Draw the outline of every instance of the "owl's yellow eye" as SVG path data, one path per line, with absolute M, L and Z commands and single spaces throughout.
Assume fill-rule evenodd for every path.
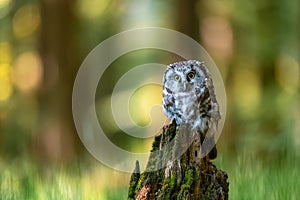
M 179 75 L 175 75 L 174 78 L 175 81 L 179 81 L 180 80 L 180 76 Z
M 187 78 L 191 80 L 192 79 L 194 79 L 195 75 L 195 73 L 193 72 L 189 72 L 187 76 Z

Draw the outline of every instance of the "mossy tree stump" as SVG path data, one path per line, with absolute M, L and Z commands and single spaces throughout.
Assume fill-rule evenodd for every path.
M 207 200 L 224 200 L 228 199 L 229 184 L 227 181 L 228 176 L 227 176 L 226 172 L 217 169 L 207 157 L 202 158 L 197 161 L 195 159 L 197 152 L 194 152 L 193 145 L 189 145 L 181 156 L 177 158 L 173 157 L 178 149 L 183 148 L 185 144 L 178 142 L 180 136 L 176 128 L 176 124 L 172 123 L 162 129 L 162 133 L 156 137 L 153 143 L 151 152 L 157 152 L 164 148 L 165 145 L 171 143 L 170 149 L 166 151 L 162 151 L 156 155 L 151 153 L 145 172 L 141 173 L 140 172 L 139 162 L 137 160 L 135 169 L 131 177 L 128 195 L 128 200 L 165 200 L 169 199 L 188 200 L 204 199 Z M 173 143 L 170 141 L 176 141 Z

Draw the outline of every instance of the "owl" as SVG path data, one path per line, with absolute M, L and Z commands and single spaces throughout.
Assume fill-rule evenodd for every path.
M 214 159 L 217 155 L 214 138 L 213 136 L 220 119 L 219 106 L 217 102 L 212 79 L 210 73 L 204 63 L 194 60 L 189 60 L 187 61 L 178 62 L 168 65 L 163 78 L 163 94 L 162 107 L 165 114 L 171 122 L 175 122 L 177 126 L 179 126 L 184 123 L 189 125 L 193 130 L 200 134 L 200 138 L 201 145 L 206 135 L 208 138 L 208 142 L 213 146 L 212 150 L 207 154 L 210 159 Z

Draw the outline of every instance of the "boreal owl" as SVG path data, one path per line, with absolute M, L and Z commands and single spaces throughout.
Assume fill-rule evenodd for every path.
M 207 137 L 208 145 L 212 147 L 207 149 L 212 150 L 206 153 L 210 159 L 214 159 L 217 155 L 214 137 L 218 123 L 221 118 L 219 110 L 219 106 L 216 97 L 211 75 L 204 63 L 194 60 L 189 60 L 187 61 L 178 62 L 168 65 L 164 75 L 163 84 L 163 96 L 162 107 L 165 114 L 171 122 L 174 122 L 178 126 L 184 123 L 189 125 L 193 132 L 197 132 L 200 136 L 200 142 L 203 143 L 205 137 Z

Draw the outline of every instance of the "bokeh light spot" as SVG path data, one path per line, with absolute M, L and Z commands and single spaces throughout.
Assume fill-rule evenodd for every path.
M 231 26 L 228 20 L 224 18 L 215 16 L 205 17 L 201 22 L 201 34 L 205 47 L 207 47 L 208 51 L 213 54 L 220 59 L 226 59 L 231 56 L 233 49 L 233 35 Z
M 11 44 L 8 42 L 1 42 L 0 45 L 0 63 L 10 63 L 12 59 L 11 50 Z
M 240 113 L 241 114 L 246 117 L 255 117 L 259 104 L 261 97 L 261 83 L 256 66 L 255 62 L 252 62 L 249 60 L 239 63 L 238 66 L 239 66 L 235 71 L 233 79 L 233 91 L 235 102 L 239 109 L 238 109 Z
M 17 10 L 17 11 L 13 18 L 13 31 L 16 37 L 18 38 L 22 38 L 30 35 L 36 31 L 40 24 L 40 15 L 38 7 L 34 5 L 26 5 Z
M 0 102 L 8 100 L 12 93 L 12 89 L 13 90 L 10 78 L 10 66 L 7 64 L 0 64 Z
M 10 1 L 11 0 L 0 0 L 0 8 L 2 8 L 8 5 Z
M 11 0 L 0 0 L 0 19 L 3 18 L 8 15 L 11 7 Z
M 112 1 L 110 0 L 88 0 L 90 1 L 83 0 L 79 0 L 78 3 L 78 10 L 81 16 L 86 17 L 84 18 L 92 19 L 96 18 L 100 16 L 107 11 L 108 7 L 112 4 Z
M 13 79 L 13 82 L 18 89 L 24 92 L 30 91 L 37 88 L 39 85 L 41 81 L 42 77 L 42 67 L 41 60 L 38 54 L 33 52 L 26 52 L 24 53 L 23 53 L 17 58 L 12 75 Z
M 299 68 L 299 64 L 297 60 L 291 56 L 284 54 L 278 57 L 276 65 L 276 79 L 282 88 L 286 90 L 287 92 L 294 93 L 298 91 L 299 83 L 299 76 L 300 72 Z
M 135 92 L 132 96 L 129 103 L 129 110 L 132 118 L 137 124 L 141 126 L 145 126 L 149 124 L 151 121 L 150 112 L 153 106 L 157 105 L 161 105 L 162 101 L 162 86 L 161 86 L 154 84 L 150 84 L 152 85 L 147 85 L 142 87 L 135 91 Z

